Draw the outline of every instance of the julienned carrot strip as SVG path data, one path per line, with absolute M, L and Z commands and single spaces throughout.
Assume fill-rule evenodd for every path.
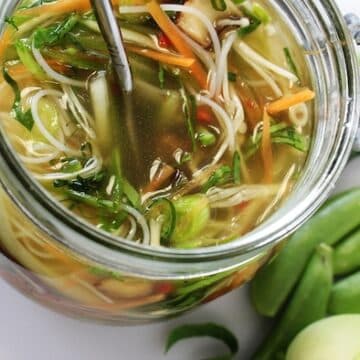
M 55 13 L 60 14 L 75 11 L 79 11 L 83 12 L 91 9 L 91 5 L 89 0 L 59 0 L 52 3 L 46 3 L 40 6 L 24 10 L 19 11 L 19 14 L 34 15 L 42 14 L 46 12 Z M 146 2 L 146 0 L 133 0 L 131 5 L 144 5 Z M 123 4 L 121 3 L 123 2 L 125 6 L 125 4 L 122 0 L 112 0 L 112 3 L 114 6 Z
M 169 39 L 177 51 L 186 57 L 196 59 L 196 57 L 188 44 L 184 40 L 180 35 L 179 30 L 162 9 L 156 0 L 151 0 L 147 5 L 148 10 L 151 15 L 160 28 Z M 207 75 L 201 64 L 197 59 L 190 68 L 192 74 L 199 84 L 202 89 L 206 89 L 208 84 Z
M 285 96 L 269 104 L 268 103 L 267 110 L 268 114 L 273 115 L 275 115 L 285 110 L 286 110 L 295 105 L 312 100 L 315 96 L 315 93 L 309 89 L 305 89 L 295 94 Z
M 271 140 L 270 125 L 270 117 L 266 108 L 265 107 L 263 115 L 263 124 L 262 141 L 262 145 L 261 152 L 264 168 L 264 183 L 272 183 L 273 173 L 273 157 Z
M 195 59 L 191 58 L 187 58 L 182 56 L 178 56 L 148 49 L 146 49 L 131 45 L 127 45 L 126 48 L 129 51 L 157 61 L 171 65 L 179 66 L 182 67 L 187 68 L 191 67 L 194 63 Z
M 47 12 L 52 13 L 61 14 L 74 11 L 87 11 L 91 9 L 91 5 L 89 0 L 59 0 L 52 3 L 46 3 L 40 6 L 35 7 L 28 9 L 20 10 L 18 14 L 25 15 L 37 15 L 42 14 Z

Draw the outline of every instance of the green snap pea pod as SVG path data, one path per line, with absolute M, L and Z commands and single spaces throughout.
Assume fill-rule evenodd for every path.
M 288 305 L 276 323 L 275 328 L 271 330 L 270 334 L 253 358 L 253 360 L 274 360 L 278 354 L 285 350 L 295 336 L 304 328 L 313 322 L 325 317 L 332 284 L 332 248 L 325 244 L 321 244 L 316 249 L 291 299 Z
M 360 313 L 360 271 L 336 283 L 333 287 L 330 298 L 328 310 L 330 314 L 334 314 Z
M 352 234 L 338 245 L 336 247 L 334 251 L 334 257 L 333 262 L 335 275 L 341 275 L 348 274 L 360 269 L 360 228 L 354 233 Z
M 290 238 L 279 254 L 267 265 L 260 270 L 251 285 L 251 295 L 253 304 L 259 313 L 266 316 L 273 316 L 277 314 L 279 310 L 286 300 L 302 273 L 315 247 L 323 242 L 332 245 L 336 243 L 345 236 L 360 225 L 360 189 L 355 189 L 339 195 L 334 199 L 330 199 L 327 205 L 322 207 L 315 216 L 311 219 L 294 234 Z

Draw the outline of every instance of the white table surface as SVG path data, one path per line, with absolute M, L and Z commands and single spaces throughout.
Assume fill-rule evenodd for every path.
M 248 355 L 254 347 L 265 326 L 255 315 L 248 301 L 246 289 L 237 290 L 212 303 L 205 306 L 187 315 L 177 319 L 158 324 L 135 327 L 111 327 L 72 320 L 51 312 L 30 301 L 14 290 L 4 282 L 0 281 L 1 306 L 0 311 L 0 360 L 110 360 L 114 359 L 135 360 L 195 360 L 213 355 L 222 348 L 216 343 L 214 348 L 213 341 L 201 340 L 192 340 L 180 343 L 165 357 L 163 350 L 166 335 L 171 328 L 178 324 L 193 322 L 202 322 L 213 321 L 221 323 L 231 328 L 238 337 L 240 345 L 240 356 L 242 360 L 248 359 Z M 350 163 L 343 175 L 338 185 L 338 190 L 355 185 L 360 185 L 360 158 Z M 338 0 L 339 4 L 344 12 L 355 12 L 360 14 L 360 3 L 356 0 Z

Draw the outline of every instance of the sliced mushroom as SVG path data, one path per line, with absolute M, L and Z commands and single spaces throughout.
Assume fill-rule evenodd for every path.
M 209 36 L 207 28 L 199 18 L 193 14 L 182 12 L 177 21 L 179 28 L 205 48 L 209 47 L 211 44 L 211 40 Z M 225 11 L 218 11 L 213 8 L 210 1 L 198 0 L 187 0 L 184 5 L 186 6 L 190 6 L 195 9 L 198 10 L 208 18 L 214 24 L 217 20 L 231 16 L 240 16 L 241 14 L 240 10 L 235 6 L 232 0 L 224 0 L 227 6 Z

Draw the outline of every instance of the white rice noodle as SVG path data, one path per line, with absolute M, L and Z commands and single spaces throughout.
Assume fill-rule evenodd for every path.
M 137 223 L 141 226 L 143 235 L 142 243 L 145 245 L 150 245 L 150 231 L 147 223 L 144 216 L 139 212 L 137 210 L 130 206 L 125 204 L 121 204 L 121 208 L 128 213 L 133 216 Z
M 251 61 L 244 58 L 247 63 L 262 77 L 272 90 L 277 97 L 281 97 L 283 96 L 283 92 L 278 85 L 271 75 L 266 71 L 258 65 Z
M 141 196 L 141 200 L 142 204 L 143 204 L 149 200 L 150 199 L 167 193 L 171 190 L 172 186 L 170 184 L 168 187 L 152 192 L 148 192 Z
M 150 231 L 150 241 L 151 241 L 150 245 L 153 247 L 158 247 L 162 244 L 160 244 L 161 236 L 161 224 L 160 222 L 153 219 L 150 219 L 149 223 Z
M 217 80 L 216 66 L 214 61 L 211 55 L 211 53 L 206 50 L 200 45 L 195 41 L 185 34 L 186 33 L 181 32 L 181 35 L 188 44 L 190 46 L 191 46 L 195 54 L 206 67 L 208 69 L 209 83 L 209 96 L 210 98 L 214 97 L 215 93 L 215 89 Z
M 213 158 L 211 163 L 209 164 L 212 166 L 218 163 L 226 152 L 228 148 L 228 145 L 226 141 L 224 141 Z M 193 174 L 193 177 L 196 177 L 200 175 L 201 174 L 201 170 Z
M 209 34 L 212 41 L 216 59 L 216 63 L 218 63 L 221 49 L 220 42 L 216 31 L 213 25 L 207 17 L 200 11 L 190 6 L 179 5 L 173 4 L 164 4 L 160 7 L 165 11 L 170 11 L 177 12 L 188 13 L 197 17 L 204 25 L 207 29 Z M 147 13 L 148 11 L 146 6 L 120 6 L 119 10 L 121 14 L 138 13 Z
M 253 131 L 252 137 L 252 141 L 255 145 L 256 142 L 256 139 L 259 132 L 262 131 L 263 127 L 263 121 L 262 121 L 258 123 L 255 127 Z
M 297 82 L 298 78 L 292 73 L 276 65 L 269 61 L 259 54 L 244 42 L 240 40 L 235 43 L 234 46 L 235 49 L 239 54 L 241 56 L 249 62 L 253 62 L 261 67 L 270 71 L 278 75 L 287 79 L 292 82 Z
M 158 158 L 154 160 L 151 166 L 149 174 L 149 180 L 151 183 L 155 177 L 163 163 L 162 162 L 160 158 Z
M 231 103 L 233 106 L 233 111 L 231 115 L 232 116 L 234 129 L 236 133 L 238 132 L 244 135 L 247 131 L 247 125 L 245 121 L 245 115 L 243 106 L 241 101 L 237 94 L 235 89 L 233 85 L 229 85 Z M 225 105 L 227 105 L 227 102 L 225 102 Z
M 275 198 L 273 200 L 269 205 L 265 211 L 258 220 L 259 223 L 263 221 L 271 213 L 273 209 L 283 198 L 288 188 L 289 183 L 296 169 L 296 165 L 294 164 L 293 164 L 284 178 L 279 188 Z
M 95 286 L 90 284 L 90 283 L 85 280 L 81 279 L 75 275 L 71 275 L 70 277 L 73 281 L 79 285 L 80 285 L 86 289 L 91 293 L 101 300 L 109 304 L 113 304 L 115 302 L 110 298 L 108 297 L 98 290 L 97 290 Z
M 39 157 L 37 157 L 39 158 L 20 155 L 19 156 L 22 162 L 26 164 L 39 165 L 48 163 L 58 157 L 60 153 L 58 152 L 56 152 L 51 155 Z
M 126 237 L 129 240 L 133 240 L 136 234 L 137 228 L 137 226 L 136 222 L 133 217 L 129 217 L 128 219 L 130 223 L 130 228 L 128 233 Z
M 27 98 L 30 94 L 36 91 L 38 91 L 42 89 L 39 87 L 35 87 L 35 86 L 33 87 L 27 87 L 21 90 L 20 95 L 21 99 Z
M 225 141 L 231 152 L 232 151 L 233 152 L 235 148 L 235 133 L 232 121 L 231 119 L 225 110 L 218 104 L 212 100 L 205 96 L 199 95 L 197 97 L 198 102 L 207 105 L 211 108 L 226 131 Z
M 273 196 L 277 193 L 279 189 L 279 185 L 241 185 L 243 186 L 234 187 L 225 189 L 223 188 L 214 187 L 208 190 L 206 194 L 209 200 L 211 208 L 226 208 L 238 205 L 244 202 L 257 198 L 261 198 L 266 197 Z
M 51 68 L 46 61 L 39 50 L 35 47 L 34 43 L 33 41 L 32 48 L 32 52 L 34 56 L 34 57 L 40 66 L 49 77 L 59 83 L 64 84 L 65 84 L 77 87 L 81 87 L 85 88 L 86 84 L 84 81 L 75 80 L 58 73 Z
M 248 18 L 244 17 L 240 18 L 242 19 L 221 19 L 217 21 L 217 26 L 221 27 L 234 26 L 243 28 L 248 26 L 250 25 L 250 21 Z
M 217 78 L 216 82 L 215 93 L 216 98 L 217 98 L 221 95 L 220 94 L 224 80 L 224 78 L 228 79 L 227 66 L 228 59 L 228 55 L 237 37 L 237 33 L 235 32 L 230 33 L 223 42 L 223 44 L 220 55 L 219 60 L 217 64 L 216 74 Z
M 94 121 L 92 117 L 89 113 L 84 107 L 79 100 L 73 89 L 68 85 L 63 85 L 62 87 L 65 94 L 63 98 L 69 109 L 77 122 L 86 133 L 91 139 L 95 139 L 96 137 L 95 131 L 93 129 L 94 125 Z
M 32 97 L 31 106 L 31 112 L 35 123 L 41 133 L 48 142 L 55 147 L 58 151 L 67 153 L 68 154 L 79 154 L 79 150 L 74 150 L 65 145 L 65 144 L 57 139 L 47 130 L 42 121 L 39 115 L 38 107 L 39 105 L 39 101 L 44 97 L 48 96 L 55 97 L 60 97 L 64 95 L 61 92 L 53 90 L 42 90 Z
M 93 157 L 87 161 L 86 165 L 83 169 L 71 173 L 57 172 L 53 173 L 41 174 L 34 173 L 34 177 L 39 180 L 42 181 L 66 180 L 73 179 L 80 175 L 82 178 L 86 178 L 96 174 L 102 169 L 102 159 L 95 157 Z
M 30 164 L 39 164 L 46 163 L 56 158 L 60 153 L 57 149 L 50 145 L 45 143 L 31 140 L 27 141 L 23 140 L 20 136 L 10 134 L 10 138 L 14 143 L 18 143 L 24 148 L 27 155 L 23 155 L 19 154 L 19 156 L 23 162 Z

